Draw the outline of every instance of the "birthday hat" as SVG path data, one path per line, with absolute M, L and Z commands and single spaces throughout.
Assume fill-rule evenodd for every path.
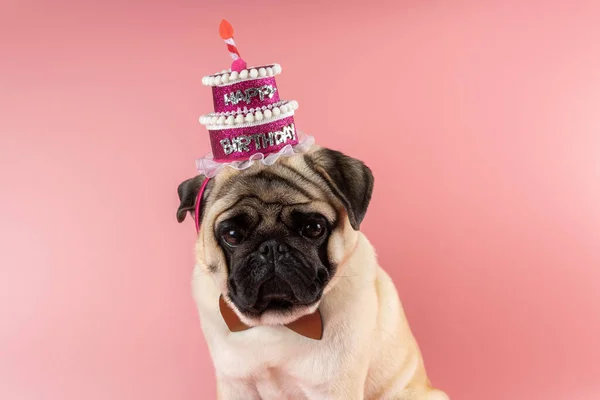
M 233 61 L 230 69 L 203 77 L 202 84 L 212 87 L 214 112 L 200 117 L 200 123 L 207 128 L 213 152 L 195 161 L 199 172 L 210 178 L 225 166 L 241 169 L 248 168 L 256 160 L 268 165 L 273 164 L 280 156 L 287 156 L 306 151 L 315 142 L 312 137 L 302 135 L 296 128 L 294 120 L 294 113 L 298 107 L 298 101 L 281 99 L 275 77 L 282 72 L 280 64 L 268 64 L 252 67 L 247 66 L 236 46 L 233 37 L 234 31 L 230 23 L 223 19 L 219 28 L 219 34 L 226 44 Z

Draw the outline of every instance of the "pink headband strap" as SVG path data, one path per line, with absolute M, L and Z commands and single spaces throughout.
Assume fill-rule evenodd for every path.
M 200 227 L 200 210 L 201 200 L 203 196 L 204 191 L 210 179 L 210 178 L 206 177 L 201 186 L 198 193 L 195 206 L 195 222 L 196 232 L 199 233 Z

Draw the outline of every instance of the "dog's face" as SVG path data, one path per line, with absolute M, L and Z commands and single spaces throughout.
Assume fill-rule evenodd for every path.
M 373 177 L 370 170 L 361 162 L 335 151 L 314 147 L 308 154 L 280 158 L 274 165 L 266 166 L 258 163 L 243 171 L 227 168 L 209 181 L 201 200 L 201 225 L 196 248 L 197 262 L 205 271 L 213 276 L 226 300 L 246 324 L 282 324 L 290 322 L 316 309 L 323 295 L 335 285 L 335 278 L 343 267 L 344 259 L 353 251 L 356 240 L 356 233 L 368 207 L 373 187 Z M 195 200 L 204 178 L 200 175 L 182 183 L 179 187 L 180 206 L 177 212 L 178 221 L 182 222 L 189 211 L 193 216 Z

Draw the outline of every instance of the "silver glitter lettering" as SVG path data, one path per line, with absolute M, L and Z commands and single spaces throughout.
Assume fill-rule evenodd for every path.
M 241 153 L 242 152 L 246 152 L 250 151 L 249 147 L 247 146 L 251 143 L 251 139 L 248 137 L 243 135 L 237 137 L 233 139 L 235 143 L 237 146 L 236 151 Z
M 239 90 L 235 92 L 231 92 L 229 95 L 227 94 L 224 95 L 224 99 L 225 105 L 235 105 L 239 103 L 244 96 L 244 95 L 241 90 Z
M 259 94 L 259 89 L 255 88 L 250 88 L 245 91 L 246 96 L 245 99 L 245 100 L 248 105 L 252 100 L 252 98 L 258 96 Z
M 291 124 L 290 125 L 283 127 L 283 134 L 286 139 L 286 140 L 283 141 L 287 141 L 287 138 L 291 139 L 289 140 L 294 140 L 295 138 L 295 131 L 294 126 L 295 125 Z
M 270 132 L 266 134 L 263 134 L 263 148 L 267 148 L 274 145 L 274 136 L 273 132 Z
M 220 143 L 223 148 L 224 153 L 227 155 L 231 154 L 232 153 L 236 150 L 234 146 L 229 139 L 224 139 L 220 141 Z
M 281 130 L 272 132 L 248 135 L 242 135 L 229 139 L 230 138 L 222 139 L 220 143 L 226 156 L 235 152 L 240 153 L 244 153 L 257 150 L 266 149 L 272 146 L 288 142 L 296 139 L 295 128 L 293 123 L 283 127 Z
M 276 140 L 276 144 L 278 145 L 284 142 L 285 140 L 285 136 L 284 136 L 282 131 L 276 131 L 274 133 Z
M 250 104 L 254 97 L 258 97 L 260 101 L 264 101 L 265 97 L 272 98 L 277 90 L 277 88 L 272 85 L 264 85 L 258 88 L 246 88 L 243 93 L 241 89 L 224 95 L 224 102 L 226 106 L 231 105 L 236 105 L 243 100 L 246 104 Z
M 250 136 L 253 140 L 254 138 L 255 148 L 256 150 L 260 150 L 262 148 L 261 145 L 261 138 L 262 136 L 264 142 L 264 134 L 255 134 Z
M 261 100 L 263 100 L 265 95 L 266 96 L 269 98 L 271 98 L 273 97 L 276 90 L 277 90 L 276 87 L 275 87 L 271 85 L 265 85 L 261 87 Z

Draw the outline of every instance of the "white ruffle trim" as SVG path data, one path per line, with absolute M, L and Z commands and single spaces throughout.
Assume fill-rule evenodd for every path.
M 229 167 L 239 170 L 243 170 L 249 168 L 256 162 L 260 162 L 268 166 L 273 164 L 281 157 L 287 157 L 307 152 L 315 142 L 314 136 L 305 136 L 301 134 L 301 139 L 299 143 L 293 146 L 288 144 L 276 153 L 265 155 L 261 153 L 252 154 L 247 160 L 227 162 L 219 162 L 214 160 L 211 152 L 203 157 L 196 160 L 196 166 L 200 174 L 204 175 L 209 178 L 214 177 L 222 168 Z

